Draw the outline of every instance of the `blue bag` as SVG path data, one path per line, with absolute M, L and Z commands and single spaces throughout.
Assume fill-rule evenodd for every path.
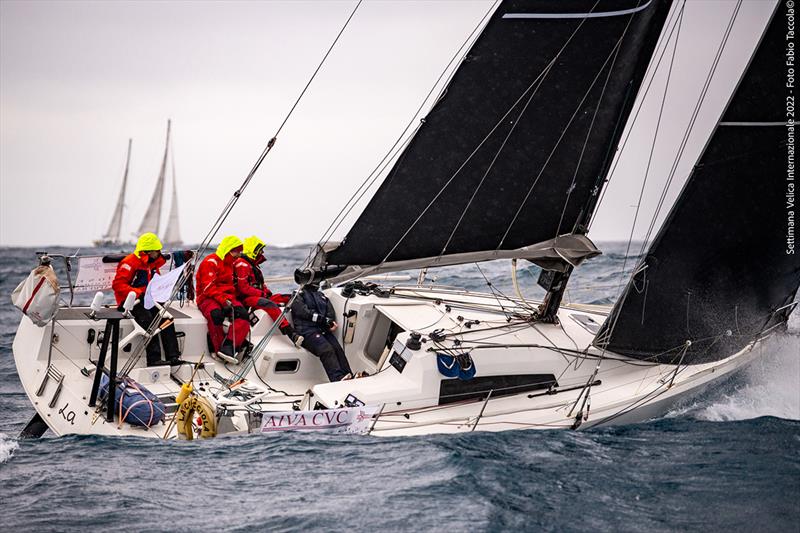
M 476 369 L 473 361 L 469 353 L 464 353 L 454 356 L 443 353 L 437 353 L 437 366 L 440 373 L 444 376 L 449 378 L 453 378 L 457 377 L 464 381 L 472 380 L 476 373 Z
M 119 421 L 128 423 L 132 425 L 149 428 L 164 420 L 165 414 L 165 406 L 153 393 L 130 378 L 125 377 L 117 381 L 115 389 L 115 395 L 114 410 Z M 109 377 L 104 373 L 101 378 L 100 388 L 98 398 L 105 399 L 108 393 Z

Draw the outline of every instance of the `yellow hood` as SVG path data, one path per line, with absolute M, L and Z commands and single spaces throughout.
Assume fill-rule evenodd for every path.
M 252 260 L 255 260 L 259 252 L 264 248 L 265 244 L 263 241 L 256 236 L 251 236 L 246 238 L 244 242 L 243 252 L 245 256 Z
M 140 252 L 155 251 L 160 251 L 163 247 L 161 242 L 157 236 L 153 233 L 143 233 L 138 239 L 134 253 L 134 254 L 138 256 Z
M 239 237 L 233 235 L 229 235 L 222 239 L 215 253 L 219 258 L 224 260 L 225 256 L 232 250 L 238 247 L 244 245 Z

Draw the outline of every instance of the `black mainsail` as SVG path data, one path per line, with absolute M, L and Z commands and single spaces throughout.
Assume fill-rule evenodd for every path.
M 462 263 L 507 257 L 519 257 L 545 262 L 548 268 L 561 269 L 599 252 L 583 234 L 597 196 L 609 170 L 621 133 L 667 17 L 672 0 L 506 0 L 497 8 L 444 92 L 341 244 L 313 261 L 314 277 L 331 276 L 341 272 L 385 271 Z
M 633 358 L 676 364 L 693 364 L 720 360 L 737 353 L 770 329 L 785 323 L 794 305 L 800 279 L 800 260 L 793 247 L 794 209 L 794 125 L 793 120 L 794 100 L 791 87 L 787 87 L 787 49 L 786 6 L 782 2 L 768 25 L 748 67 L 673 208 L 597 338 L 595 345 Z

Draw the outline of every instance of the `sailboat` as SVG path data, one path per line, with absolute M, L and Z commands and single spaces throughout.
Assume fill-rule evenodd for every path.
M 165 184 L 167 179 L 167 168 L 170 155 L 170 144 L 171 120 L 168 120 L 164 153 L 155 187 L 146 211 L 137 231 L 137 235 L 149 232 L 158 234 L 160 226 Z M 165 237 L 163 242 L 168 245 L 178 245 L 182 244 L 180 233 L 175 169 L 173 157 L 172 162 L 172 197 Z
M 129 139 L 125 166 L 122 184 L 112 217 L 107 230 L 103 235 L 101 239 L 96 240 L 92 243 L 96 246 L 116 246 L 122 244 L 120 240 L 123 213 L 125 205 L 125 198 L 129 169 L 130 157 L 131 153 L 132 139 Z
M 275 333 L 275 324 L 259 311 L 251 339 L 255 347 L 238 365 L 218 360 L 208 353 L 205 321 L 192 301 L 165 310 L 183 337 L 182 358 L 191 363 L 175 367 L 144 367 L 141 342 L 147 334 L 127 317 L 103 319 L 104 307 L 65 307 L 43 328 L 23 315 L 13 347 L 19 377 L 37 413 L 23 433 L 129 435 L 170 439 L 331 427 L 353 415 L 365 433 L 382 436 L 522 429 L 574 429 L 647 420 L 760 357 L 766 340 L 781 333 L 796 305 L 800 271 L 787 212 L 787 153 L 793 157 L 793 120 L 787 121 L 785 63 L 787 6 L 777 4 L 748 64 L 674 205 L 635 267 L 624 291 L 612 307 L 563 302 L 572 271 L 601 252 L 589 238 L 590 223 L 627 125 L 636 118 L 635 102 L 645 97 L 657 67 L 679 35 L 683 3 L 666 0 L 630 0 L 521 3 L 511 0 L 498 3 L 435 103 L 341 243 L 323 240 L 294 275 L 299 284 L 320 284 L 343 322 L 336 332 L 352 368 L 365 369 L 370 376 L 329 383 L 318 359 Z M 528 261 L 543 269 L 538 283 L 548 292 L 541 303 L 523 297 L 427 284 L 422 274 L 416 285 L 381 285 L 367 278 L 371 274 L 497 260 Z M 164 421 L 142 429 L 97 399 L 101 375 L 133 380 L 163 401 Z M 112 319 L 122 328 L 110 335 Z
M 178 210 L 178 204 L 177 185 L 174 160 L 173 156 L 172 163 L 172 191 L 170 209 L 166 229 L 164 235 L 164 243 L 169 246 L 179 246 L 183 244 L 180 234 L 180 226 Z

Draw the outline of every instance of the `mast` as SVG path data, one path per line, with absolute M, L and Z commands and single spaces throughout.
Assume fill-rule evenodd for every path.
M 139 235 L 149 232 L 158 233 L 160 225 L 164 185 L 166 173 L 167 160 L 169 152 L 170 133 L 171 121 L 168 119 L 165 149 L 159 174 L 156 185 L 147 210 L 138 230 Z
M 177 187 L 174 158 L 174 150 L 173 150 L 171 159 L 172 171 L 172 194 L 170 210 L 166 229 L 164 239 L 165 244 L 173 245 L 181 245 L 182 241 L 180 236 L 180 232 L 178 208 L 178 202 Z
M 127 151 L 126 161 L 120 193 L 108 228 L 102 239 L 115 243 L 119 242 L 120 237 L 125 198 L 126 188 L 129 170 L 132 143 L 132 139 L 129 139 Z

